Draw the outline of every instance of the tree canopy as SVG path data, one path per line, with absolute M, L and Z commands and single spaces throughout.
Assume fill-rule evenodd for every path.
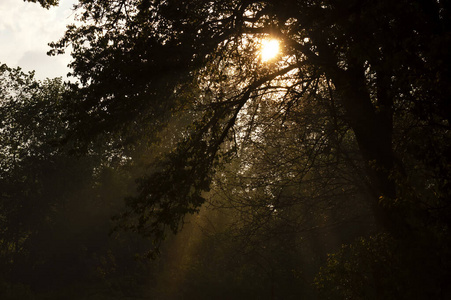
M 204 201 L 202 193 L 209 190 L 215 167 L 224 161 L 223 155 L 235 151 L 249 140 L 263 138 L 262 121 L 269 116 L 282 129 L 289 114 L 302 114 L 302 106 L 310 100 L 324 106 L 325 117 L 321 129 L 305 124 L 312 131 L 305 137 L 321 142 L 323 148 L 338 154 L 343 146 L 343 131 L 352 135 L 365 169 L 365 181 L 379 222 L 390 231 L 402 225 L 394 204 L 401 196 L 401 190 L 420 173 L 412 168 L 421 160 L 426 184 L 420 189 L 427 194 L 431 186 L 438 187 L 447 195 L 449 172 L 415 155 L 428 155 L 426 149 L 415 154 L 408 150 L 419 140 L 412 140 L 412 133 L 419 134 L 424 127 L 440 133 L 440 138 L 430 137 L 429 147 L 444 157 L 449 126 L 449 73 L 445 67 L 450 62 L 445 50 L 449 47 L 449 4 L 445 1 L 402 1 L 394 3 L 387 1 L 286 1 L 282 4 L 271 1 L 222 1 L 216 2 L 194 1 L 93 1 L 80 1 L 78 6 L 81 25 L 69 27 L 65 36 L 58 42 L 54 43 L 52 53 L 62 52 L 70 44 L 73 48 L 73 73 L 82 83 L 78 105 L 83 109 L 78 116 L 79 127 L 75 132 L 89 132 L 88 140 L 101 133 L 124 132 L 155 134 L 172 116 L 179 117 L 182 110 L 192 122 L 181 136 L 173 137 L 174 148 L 150 175 L 141 181 L 141 195 L 129 201 L 131 211 L 127 215 L 136 215 L 139 221 L 129 226 L 144 232 L 161 233 L 161 224 L 168 224 L 175 232 L 184 214 L 196 211 Z M 258 59 L 259 44 L 267 37 L 279 39 L 283 51 L 275 62 L 264 63 Z M 273 101 L 276 107 L 265 118 L 262 103 Z
M 61 107 L 55 107 L 61 132 L 42 127 L 51 141 L 79 156 L 97 156 L 104 167 L 114 160 L 120 165 L 142 165 L 137 193 L 126 198 L 126 209 L 115 216 L 116 226 L 151 238 L 155 244 L 150 255 L 157 253 L 169 232 L 177 233 L 184 226 L 186 217 L 208 206 L 235 212 L 229 221 L 249 252 L 273 259 L 263 266 L 277 273 L 276 262 L 284 263 L 279 251 L 282 244 L 294 247 L 311 231 L 336 227 L 338 240 L 348 244 L 351 237 L 367 235 L 331 256 L 316 281 L 318 288 L 327 289 L 325 296 L 359 298 L 379 292 L 374 298 L 398 298 L 404 295 L 445 298 L 451 292 L 444 285 L 450 275 L 449 242 L 451 184 L 450 153 L 451 91 L 450 84 L 451 2 L 431 0 L 396 1 L 302 0 L 275 1 L 229 0 L 212 1 L 80 0 L 76 6 L 78 23 L 69 26 L 61 39 L 50 44 L 49 54 L 56 55 L 70 49 L 72 74 L 79 82 L 66 86 Z M 32 143 L 33 135 L 42 129 L 37 121 L 38 129 L 29 135 L 26 125 L 19 135 L 14 134 L 17 116 L 4 110 L 8 121 L 2 128 L 9 138 L 8 145 Z M 271 39 L 279 41 L 280 53 L 270 60 L 261 59 L 262 44 Z M 398 274 L 390 281 L 390 268 L 378 267 L 380 261 L 392 263 Z M 13 158 L 11 147 L 1 149 L 8 159 Z M 43 90 L 50 92 L 58 89 L 55 81 Z M 349 225 L 355 221 L 367 224 L 356 229 Z M 38 1 L 45 7 L 56 3 L 52 1 Z M 27 80 L 18 86 L 29 89 Z M 32 157 L 30 147 L 24 157 Z M 423 275 L 412 278 L 408 272 Z

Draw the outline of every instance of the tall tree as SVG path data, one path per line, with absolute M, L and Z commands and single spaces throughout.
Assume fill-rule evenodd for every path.
M 123 207 L 123 198 L 135 189 L 132 173 L 136 171 L 122 151 L 118 157 L 108 146 L 90 145 L 88 154 L 84 156 L 71 155 L 68 147 L 59 147 L 70 125 L 68 118 L 71 98 L 67 84 L 61 82 L 61 78 L 47 79 L 42 82 L 35 80 L 33 73 L 25 73 L 19 68 L 12 68 L 0 63 L 0 256 L 0 298 L 5 299 L 19 298 L 32 299 L 41 292 L 45 293 L 53 289 L 62 289 L 55 298 L 67 297 L 67 288 L 76 283 L 102 291 L 109 282 L 135 274 L 134 280 L 149 270 L 140 271 L 141 262 L 133 262 L 133 256 L 140 247 L 145 247 L 141 239 L 138 246 L 129 236 L 121 236 L 121 241 L 127 241 L 127 247 L 121 247 L 121 243 L 109 237 L 111 216 Z M 120 281 L 113 293 L 124 296 L 129 292 Z M 74 298 L 85 297 L 87 292 L 82 289 Z M 139 285 L 133 293 L 139 293 Z M 96 284 L 90 283 L 96 278 Z
M 74 121 L 73 139 L 88 141 L 102 134 L 123 134 L 120 143 L 127 143 L 143 134 L 152 135 L 158 140 L 158 134 L 171 118 L 184 118 L 192 123 L 182 132 L 171 137 L 169 153 L 156 163 L 151 174 L 141 180 L 140 196 L 128 200 L 129 211 L 124 214 L 123 226 L 160 239 L 167 227 L 177 232 L 185 214 L 197 211 L 205 200 L 202 193 L 209 190 L 216 167 L 226 161 L 227 155 L 244 145 L 235 137 L 260 135 L 260 127 L 255 125 L 265 118 L 259 103 L 272 100 L 280 103 L 277 113 L 283 118 L 293 107 L 300 106 L 309 98 L 328 103 L 330 118 L 350 128 L 365 169 L 366 185 L 370 194 L 374 213 L 382 227 L 396 235 L 400 235 L 415 222 L 442 206 L 448 211 L 449 180 L 450 172 L 445 154 L 449 152 L 449 72 L 446 67 L 450 59 L 445 50 L 450 46 L 450 5 L 449 1 L 293 1 L 278 2 L 274 1 L 115 1 L 83 0 L 78 6 L 81 25 L 69 27 L 64 37 L 53 45 L 52 53 L 60 53 L 70 44 L 73 49 L 73 75 L 79 78 L 81 83 Z M 283 47 L 279 60 L 265 63 L 258 58 L 261 41 L 266 38 L 277 38 Z M 319 139 L 323 132 L 330 136 L 322 150 L 333 148 L 334 131 L 341 128 L 331 126 L 308 136 Z M 429 138 L 427 147 L 423 147 L 417 136 L 424 128 L 434 132 L 436 137 Z M 447 219 L 434 214 L 434 221 Z M 422 148 L 418 153 L 412 153 L 412 147 Z

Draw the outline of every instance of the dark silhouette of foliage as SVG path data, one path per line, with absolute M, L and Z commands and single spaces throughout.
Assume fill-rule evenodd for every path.
M 66 100 L 70 100 L 67 86 L 58 78 L 41 82 L 35 80 L 32 73 L 23 73 L 20 68 L 10 68 L 3 64 L 0 67 L 0 116 L 1 122 L 0 151 L 0 299 L 33 299 L 34 295 L 41 295 L 55 291 L 54 299 L 67 298 L 67 290 L 78 284 L 83 285 L 92 282 L 89 289 L 103 293 L 110 281 L 135 274 L 137 279 L 147 273 L 138 268 L 146 263 L 133 262 L 133 257 L 140 247 L 129 237 L 121 237 L 132 248 L 124 248 L 119 241 L 108 237 L 111 226 L 110 217 L 122 207 L 123 198 L 135 189 L 130 169 L 110 151 L 104 157 L 102 148 L 91 147 L 89 155 L 77 157 L 69 154 L 69 145 L 62 147 L 60 143 L 68 129 Z M 113 293 L 124 296 L 130 292 L 118 283 Z M 72 299 L 78 299 L 91 292 L 83 290 L 72 292 Z M 145 243 L 138 241 L 144 248 Z M 55 292 L 61 288 L 61 294 Z
M 59 0 L 23 0 L 29 2 L 38 3 L 44 8 L 48 9 L 53 6 L 57 6 L 59 4 Z
M 44 141 L 50 140 L 80 156 L 90 157 L 85 169 L 73 171 L 85 179 L 83 171 L 116 164 L 132 168 L 145 165 L 146 171 L 140 170 L 137 193 L 126 198 L 126 209 L 115 217 L 117 227 L 151 238 L 154 244 L 149 255 L 155 258 L 169 232 L 177 233 L 183 226 L 187 215 L 199 212 L 205 203 L 236 212 L 231 219 L 232 235 L 248 242 L 248 253 L 257 253 L 283 265 L 281 254 L 267 254 L 285 243 L 296 243 L 307 236 L 309 231 L 318 237 L 322 230 L 337 231 L 337 241 L 350 245 L 330 258 L 317 282 L 327 297 L 367 298 L 383 290 L 381 297 L 392 298 L 407 296 L 446 298 L 451 292 L 443 284 L 449 277 L 449 239 L 451 186 L 450 155 L 450 78 L 451 7 L 449 1 L 422 0 L 380 1 L 319 0 L 305 1 L 256 1 L 222 0 L 218 1 L 80 0 L 76 7 L 80 23 L 69 26 L 62 39 L 51 44 L 50 54 L 62 53 L 71 45 L 73 75 L 80 82 L 67 87 L 60 107 L 58 93 L 50 95 L 57 105 L 54 110 L 45 105 L 47 122 L 37 121 L 31 117 L 40 104 L 22 106 L 19 101 L 3 112 L 7 121 L 1 124 L 5 137 L 3 178 L 28 181 L 30 193 L 40 189 L 38 184 L 47 178 L 30 179 L 26 168 L 44 170 L 40 164 L 30 160 L 46 157 L 44 165 L 57 154 Z M 37 87 L 32 78 L 2 66 L 20 82 L 15 99 L 38 90 L 55 91 L 56 83 Z M 264 62 L 259 57 L 261 43 L 266 38 L 279 39 L 282 51 L 275 60 Z M 29 231 L 18 221 L 16 245 L 21 243 Z M 395 271 L 391 278 L 387 268 L 377 266 L 380 260 L 389 262 Z M 61 131 L 45 127 L 56 120 Z M 351 230 L 353 221 L 358 222 L 361 230 Z M 359 234 L 366 236 L 353 244 L 352 239 Z M 39 1 L 45 7 L 56 3 Z M 65 164 L 67 156 L 58 156 Z M 408 253 L 418 243 L 418 250 Z
M 226 142 L 231 141 L 232 148 L 237 146 L 233 138 L 237 128 L 246 122 L 251 133 L 260 115 L 258 108 L 247 121 L 242 115 L 265 98 L 280 102 L 278 113 L 281 119 L 294 107 L 309 98 L 328 103 L 330 117 L 349 126 L 366 170 L 368 192 L 372 195 L 372 206 L 378 222 L 387 230 L 399 235 L 411 226 L 402 215 L 406 209 L 398 206 L 402 191 L 411 185 L 410 165 L 418 162 L 403 160 L 408 135 L 402 135 L 408 125 L 401 120 L 418 120 L 447 139 L 449 108 L 447 103 L 449 75 L 444 67 L 449 58 L 441 49 L 448 48 L 449 39 L 448 2 L 425 1 L 377 2 L 321 1 L 287 1 L 282 5 L 269 1 L 222 1 L 211 3 L 200 1 L 181 2 L 115 1 L 107 3 L 92 0 L 79 3 L 80 20 L 86 24 L 70 27 L 64 37 L 53 45 L 52 53 L 62 52 L 68 44 L 73 46 L 73 73 L 81 82 L 79 105 L 83 110 L 77 119 L 74 134 L 83 133 L 89 141 L 101 133 L 111 133 L 124 130 L 135 134 L 144 128 L 147 134 L 156 134 L 175 111 L 186 110 L 194 122 L 176 145 L 176 149 L 160 162 L 154 173 L 141 181 L 140 196 L 129 201 L 130 211 L 123 216 L 132 223 L 123 226 L 161 239 L 167 225 L 175 232 L 185 214 L 196 211 L 204 201 L 201 192 L 209 190 L 214 166 L 221 162 L 221 153 L 229 151 Z M 282 59 L 267 65 L 257 60 L 258 40 L 268 36 L 278 38 L 283 46 Z M 443 170 L 431 176 L 448 180 L 449 174 Z M 431 147 L 444 154 L 447 146 L 437 147 L 431 140 Z M 333 124 L 323 132 L 327 136 L 337 129 Z M 411 208 L 418 207 L 419 203 L 410 203 Z M 437 85 L 431 82 L 430 77 L 436 78 Z

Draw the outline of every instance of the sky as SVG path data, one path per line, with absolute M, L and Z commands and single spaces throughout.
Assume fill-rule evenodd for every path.
M 11 67 L 20 67 L 25 71 L 29 71 L 36 70 L 35 77 L 40 80 L 62 76 L 66 80 L 66 75 L 69 71 L 67 65 L 70 61 L 70 54 L 49 57 L 45 54 L 50 48 L 47 43 L 59 40 L 63 35 L 65 31 L 66 25 L 73 22 L 74 14 L 71 9 L 76 0 L 60 0 L 59 7 L 53 7 L 48 10 L 41 7 L 39 4 L 26 2 L 22 0 L 0 0 L 0 63 L 4 63 Z

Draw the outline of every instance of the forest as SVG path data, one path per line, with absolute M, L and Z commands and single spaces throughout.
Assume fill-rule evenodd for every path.
M 37 80 L 34 73 L 0 63 L 0 299 L 400 299 L 451 299 L 451 14 L 451 0 L 215 0 L 78 0 L 73 9 L 77 19 L 59 40 L 49 42 L 49 56 L 70 52 L 70 82 L 59 77 Z M 46 9 L 58 5 L 58 0 L 25 0 Z

